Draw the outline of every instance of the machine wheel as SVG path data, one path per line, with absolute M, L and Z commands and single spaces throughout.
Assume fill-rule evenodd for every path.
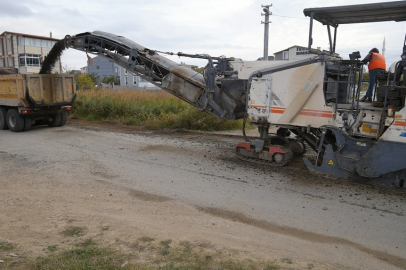
M 25 122 L 24 118 L 20 115 L 16 109 L 9 109 L 6 116 L 7 124 L 10 130 L 14 132 L 21 132 L 24 128 Z
M 51 127 L 55 127 L 60 126 L 62 118 L 61 119 L 61 114 L 57 113 L 57 114 L 52 115 L 52 120 L 50 121 L 48 121 L 48 126 Z
M 24 120 L 24 129 L 22 130 L 26 131 L 30 130 L 33 123 L 33 118 L 31 117 L 25 117 Z
M 294 139 L 296 140 L 291 140 L 287 146 L 293 153 L 296 156 L 301 156 L 306 153 L 306 149 L 307 150 L 305 145 L 302 141 L 298 140 Z
M 4 130 L 8 129 L 7 121 L 6 120 L 7 110 L 5 108 L 1 107 L 0 108 L 0 130 Z
M 274 161 L 274 162 L 279 163 L 283 162 L 285 158 L 285 155 L 282 153 L 275 153 L 273 157 Z
M 279 146 L 278 145 L 276 146 L 284 150 L 285 153 L 275 153 L 272 157 L 272 161 L 273 159 L 272 165 L 276 167 L 281 167 L 287 165 L 292 160 L 293 156 L 292 150 L 287 147 Z
M 59 126 L 64 126 L 66 124 L 67 120 L 67 114 L 66 112 L 62 112 L 61 114 L 60 112 L 61 118 L 61 122 Z

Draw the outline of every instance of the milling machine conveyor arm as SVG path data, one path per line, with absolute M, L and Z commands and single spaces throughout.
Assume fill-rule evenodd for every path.
M 156 51 L 151 50 L 121 36 L 99 31 L 82 33 L 74 36 L 66 36 L 65 41 L 66 47 L 102 56 L 150 82 L 194 106 L 200 110 L 210 113 L 220 118 L 230 120 L 242 118 L 243 112 L 240 105 L 245 102 L 234 97 L 225 92 L 214 83 L 215 72 L 209 72 L 213 66 L 211 60 L 205 70 L 204 75 L 197 72 L 188 67 L 172 61 L 160 55 Z

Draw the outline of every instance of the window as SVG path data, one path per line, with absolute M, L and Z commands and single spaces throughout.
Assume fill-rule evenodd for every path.
M 3 41 L 2 43 L 3 39 L 0 39 L 0 55 L 4 54 L 3 53 Z
M 128 85 L 128 76 L 125 76 L 125 85 Z
M 11 44 L 11 38 L 7 38 L 7 51 L 10 55 L 12 52 L 12 44 L 11 46 L 12 42 Z
M 2 59 L 0 59 L 0 67 L 4 67 L 4 60 Z
M 133 76 L 133 85 L 136 85 L 137 83 L 137 77 L 135 76 Z
M 41 55 L 34 55 L 22 54 L 24 55 L 20 55 L 19 59 L 20 65 L 20 67 L 40 67 L 41 65 Z
M 296 50 L 296 55 L 306 55 L 310 54 L 309 50 L 307 48 L 297 47 Z
M 42 39 L 25 37 L 19 36 L 18 39 L 18 43 L 20 46 L 27 45 L 25 46 L 41 47 L 52 48 L 56 42 L 51 40 Z
M 8 60 L 8 66 L 10 67 L 14 67 L 14 61 L 13 57 L 9 57 Z
M 115 72 L 117 75 L 118 71 L 118 67 L 115 67 Z
M 283 58 L 281 59 L 285 60 L 289 60 L 289 51 L 285 51 L 284 53 L 283 51 Z
M 18 36 L 18 45 L 20 46 L 24 45 L 24 37 L 20 36 Z

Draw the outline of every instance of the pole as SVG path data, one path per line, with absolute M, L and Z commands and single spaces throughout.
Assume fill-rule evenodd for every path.
M 261 5 L 263 9 L 264 13 L 261 13 L 262 16 L 265 16 L 265 22 L 260 22 L 264 24 L 264 46 L 263 61 L 268 61 L 268 49 L 269 31 L 269 16 L 273 14 L 269 11 L 269 7 L 273 6 L 272 5 L 272 4 L 270 5 Z

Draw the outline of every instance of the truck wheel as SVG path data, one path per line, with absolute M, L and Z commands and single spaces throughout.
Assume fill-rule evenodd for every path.
M 5 108 L 1 107 L 0 108 L 0 130 L 4 130 L 8 129 L 7 121 L 6 120 L 7 110 Z
M 65 112 L 63 112 L 59 115 L 61 115 L 61 122 L 59 126 L 64 126 L 66 124 L 67 120 L 67 113 Z
M 24 120 L 24 129 L 22 130 L 26 131 L 30 130 L 33 123 L 33 118 L 29 117 L 25 117 Z
M 24 128 L 25 123 L 24 118 L 20 115 L 16 109 L 9 109 L 6 116 L 7 124 L 10 130 L 14 132 L 19 132 L 23 130 Z
M 57 114 L 52 115 L 52 120 L 50 121 L 48 121 L 48 126 L 51 127 L 56 127 L 60 125 L 61 121 L 61 114 L 57 113 Z

